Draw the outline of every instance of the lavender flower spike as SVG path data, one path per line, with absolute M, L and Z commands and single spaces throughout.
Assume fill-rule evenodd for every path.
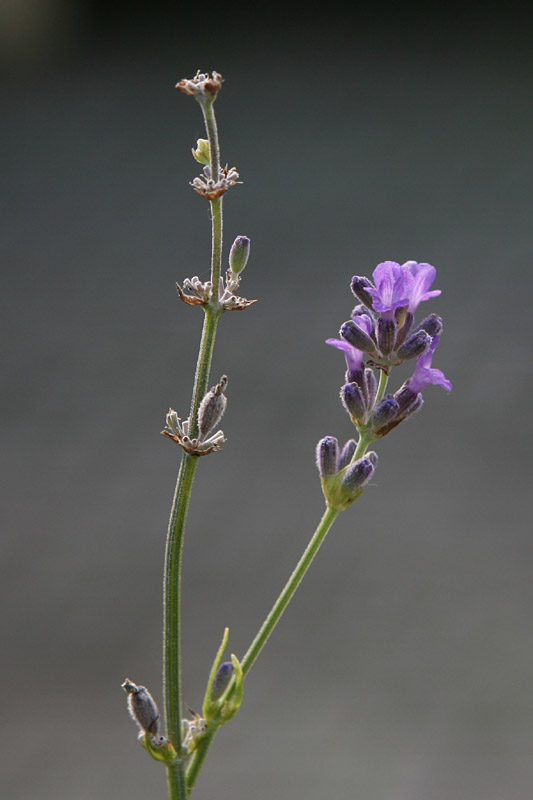
M 431 367 L 432 359 L 440 338 L 434 335 L 430 346 L 417 360 L 415 371 L 412 377 L 406 383 L 406 388 L 416 394 L 421 393 L 429 384 L 438 385 L 448 391 L 452 391 L 452 385 L 441 370 Z

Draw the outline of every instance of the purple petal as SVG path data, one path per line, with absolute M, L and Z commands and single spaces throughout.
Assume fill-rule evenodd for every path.
M 414 314 L 420 302 L 424 301 L 441 294 L 440 290 L 427 291 L 433 283 L 436 276 L 436 269 L 431 265 L 427 263 L 420 263 L 413 261 L 408 261 L 401 267 L 412 276 L 413 280 L 410 293 L 409 302 L 409 311 Z
M 352 319 L 364 332 L 370 336 L 372 335 L 374 328 L 374 321 L 367 312 L 361 312 L 362 306 L 357 306 L 352 313 Z
M 344 340 L 331 338 L 325 341 L 326 343 L 344 352 L 346 360 L 347 368 L 351 373 L 357 373 L 362 371 L 363 363 L 365 354 Z
M 388 261 L 378 264 L 373 273 L 376 288 L 370 286 L 367 290 L 372 297 L 374 309 L 386 318 L 392 318 L 393 313 L 396 308 L 408 305 L 413 279 L 411 273 L 396 262 Z
M 406 386 L 414 393 L 421 393 L 429 384 L 438 385 L 448 391 L 452 391 L 452 385 L 441 370 L 431 367 L 432 359 L 439 340 L 439 336 L 433 336 L 431 347 L 418 358 L 414 374 L 407 382 Z

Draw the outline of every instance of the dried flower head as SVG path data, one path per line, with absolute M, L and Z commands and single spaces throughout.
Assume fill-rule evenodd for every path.
M 239 173 L 234 167 L 230 168 L 226 165 L 226 167 L 220 169 L 218 180 L 214 180 L 211 176 L 211 171 L 210 167 L 206 165 L 203 170 L 204 174 L 193 179 L 190 184 L 197 193 L 210 201 L 225 194 L 230 188 L 238 183 L 243 183 L 239 180 Z
M 175 88 L 187 95 L 196 97 L 199 99 L 206 96 L 215 97 L 222 86 L 223 80 L 222 76 L 214 70 L 210 76 L 209 73 L 202 73 L 199 69 L 194 78 L 190 79 L 184 78 L 177 83 Z

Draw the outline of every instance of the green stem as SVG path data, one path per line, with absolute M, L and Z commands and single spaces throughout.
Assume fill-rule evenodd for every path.
M 297 589 L 306 573 L 332 525 L 340 512 L 334 509 L 326 508 L 323 516 L 307 547 L 282 591 L 242 660 L 241 664 L 244 676 L 248 673 Z
M 334 509 L 327 508 L 320 522 L 307 547 L 282 591 L 242 660 L 241 664 L 244 676 L 248 673 L 304 577 L 333 523 L 340 512 Z M 187 786 L 190 793 L 216 732 L 216 727 L 210 731 L 193 755 L 187 771 Z
M 376 398 L 376 404 L 382 400 L 385 393 L 389 378 L 389 374 L 382 368 L 379 372 L 379 381 Z
M 163 683 L 167 735 L 179 756 L 167 769 L 169 800 L 186 800 L 187 792 L 184 761 L 181 755 L 182 684 L 181 677 L 181 584 L 183 541 L 194 477 L 198 462 L 196 457 L 183 452 L 169 520 L 165 558 L 164 585 Z M 205 315 L 196 369 L 191 403 L 189 435 L 194 438 L 198 431 L 197 415 L 200 404 L 207 391 L 218 320 L 222 311 L 218 299 L 218 283 L 221 272 L 221 262 L 223 231 L 222 197 L 210 201 L 212 225 L 211 279 L 213 286 L 213 295 L 209 305 L 204 307 Z M 211 102 L 202 107 L 210 145 L 212 174 L 218 175 L 219 165 L 219 149 L 216 122 Z

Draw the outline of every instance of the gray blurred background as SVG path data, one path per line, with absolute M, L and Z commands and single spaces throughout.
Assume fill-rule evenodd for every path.
M 531 672 L 533 665 L 530 492 L 532 67 L 528 21 L 509 7 L 504 20 L 467 7 L 442 14 L 412 7 L 355 10 L 347 17 L 335 10 L 192 6 L 53 2 L 0 2 L 3 69 L 2 181 L 3 515 L 1 557 L 2 627 L 2 796 L 14 800 L 135 800 L 165 797 L 165 772 L 139 748 L 120 685 L 125 676 L 146 684 L 161 701 L 161 581 L 165 531 L 180 453 L 159 435 L 169 405 L 187 412 L 202 314 L 177 302 L 174 281 L 209 273 L 210 229 L 206 205 L 187 184 L 199 172 L 189 150 L 203 131 L 198 105 L 173 90 L 175 82 L 199 69 L 220 71 L 227 79 L 217 104 L 223 161 L 238 167 L 244 181 L 226 199 L 226 250 L 237 233 L 252 237 L 252 255 L 242 286 L 244 296 L 260 299 L 251 310 L 221 319 L 212 376 L 229 375 L 225 449 L 199 464 L 185 549 L 183 663 L 186 702 L 198 711 L 211 659 L 227 624 L 232 652 L 243 654 L 316 525 L 324 507 L 314 463 L 314 444 L 326 433 L 349 439 L 353 430 L 337 399 L 345 362 L 324 340 L 335 335 L 354 304 L 348 281 L 386 259 L 428 261 L 436 266 L 442 296 L 421 310 L 442 313 L 446 326 L 436 363 L 455 384 L 452 395 L 430 386 L 422 413 L 379 443 L 380 469 L 360 501 L 339 519 L 299 593 L 246 681 L 245 700 L 237 719 L 221 731 L 197 784 L 197 799 L 353 798 L 371 800 L 530 800 L 533 787 Z

